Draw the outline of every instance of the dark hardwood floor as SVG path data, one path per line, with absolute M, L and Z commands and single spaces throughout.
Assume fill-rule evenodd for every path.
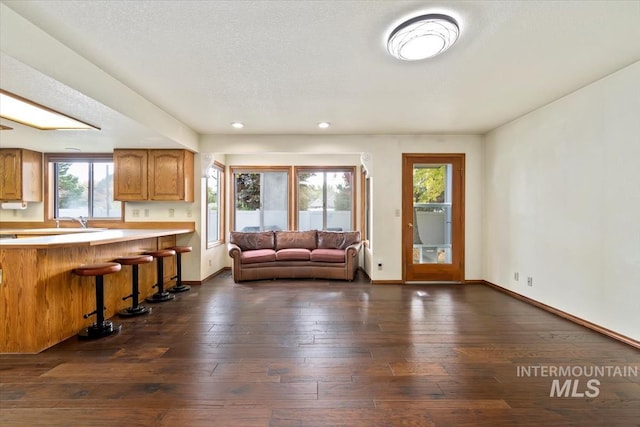
M 81 341 L 74 337 L 38 355 L 0 355 L 0 426 L 503 426 L 640 426 L 640 371 L 640 351 L 481 285 L 371 285 L 362 280 L 352 283 L 336 281 L 265 281 L 234 284 L 227 272 L 167 303 L 153 305 L 152 315 L 122 320 L 122 333 L 96 341 Z M 581 369 L 585 375 L 562 377 L 552 398 L 555 376 L 535 374 L 532 370 L 555 368 Z M 588 367 L 627 369 L 626 375 L 588 375 Z

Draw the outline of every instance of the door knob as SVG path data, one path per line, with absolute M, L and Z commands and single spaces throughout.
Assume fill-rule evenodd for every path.
M 411 228 L 413 227 L 413 224 L 412 223 L 408 223 L 408 227 Z

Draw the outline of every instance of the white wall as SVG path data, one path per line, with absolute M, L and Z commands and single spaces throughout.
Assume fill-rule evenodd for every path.
M 9 222 L 39 222 L 43 221 L 44 213 L 44 202 L 27 202 L 27 208 L 19 210 L 9 209 L 0 209 L 0 223 Z
M 637 340 L 640 339 L 640 155 L 640 61 L 576 92 L 489 133 L 485 140 L 484 279 L 511 290 Z M 527 286 L 527 276 L 533 277 L 533 287 Z M 520 275 L 520 281 L 513 280 L 516 270 Z
M 218 152 L 227 153 L 227 166 L 242 165 L 360 165 L 361 154 L 367 152 L 371 158 L 367 165 L 372 177 L 373 211 L 372 228 L 372 250 L 365 255 L 369 267 L 372 260 L 383 260 L 383 270 L 367 270 L 372 279 L 378 281 L 398 281 L 402 279 L 401 230 L 401 183 L 402 153 L 466 153 L 466 223 L 465 238 L 466 246 L 465 279 L 482 279 L 482 138 L 478 136 L 445 136 L 381 135 L 372 136 L 360 135 L 338 136 L 281 135 L 277 136 L 239 135 L 216 136 L 203 136 L 200 142 L 201 152 Z M 358 173 L 358 189 L 360 177 Z

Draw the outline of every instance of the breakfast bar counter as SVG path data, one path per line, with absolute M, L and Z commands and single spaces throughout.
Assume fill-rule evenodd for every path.
M 193 233 L 193 226 L 183 228 L 159 229 L 115 229 L 74 231 L 63 234 L 41 235 L 37 229 L 32 231 L 37 237 L 11 238 L 0 239 L 0 353 L 37 353 L 75 335 L 79 331 L 94 322 L 93 316 L 84 320 L 83 315 L 91 311 L 95 303 L 95 288 L 92 280 L 72 274 L 73 269 L 83 264 L 110 262 L 117 258 L 168 248 L 176 245 L 176 236 Z M 106 276 L 104 286 L 105 318 L 109 318 L 129 305 L 122 298 L 131 293 L 131 269 L 123 269 L 119 272 Z M 139 266 L 140 299 L 155 293 L 152 287 L 156 282 L 154 263 Z M 175 260 L 173 256 L 163 259 L 165 282 L 175 275 Z M 1 228 L 0 235 L 30 235 L 17 229 Z
M 176 235 L 188 233 L 194 230 L 186 228 L 182 229 L 80 229 L 9 229 L 1 228 L 1 235 L 34 235 L 34 237 L 26 237 L 18 239 L 0 239 L 0 250 L 9 248 L 26 249 L 42 249 L 66 247 L 93 246 L 144 239 Z M 54 233 L 50 230 L 60 230 L 60 233 Z

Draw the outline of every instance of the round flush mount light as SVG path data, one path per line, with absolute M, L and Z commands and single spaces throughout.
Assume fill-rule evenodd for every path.
M 330 123 L 328 122 L 320 122 L 317 124 L 318 128 L 322 129 L 326 129 L 330 127 Z
M 454 19 L 447 15 L 439 14 L 426 14 L 409 19 L 398 26 L 392 31 L 388 39 L 387 46 L 389 53 L 397 59 L 409 61 L 425 59 L 441 54 L 454 44 L 459 35 L 459 28 L 457 23 Z
M 236 129 L 240 129 L 244 128 L 244 124 L 241 122 L 233 122 L 232 121 L 231 126 Z

